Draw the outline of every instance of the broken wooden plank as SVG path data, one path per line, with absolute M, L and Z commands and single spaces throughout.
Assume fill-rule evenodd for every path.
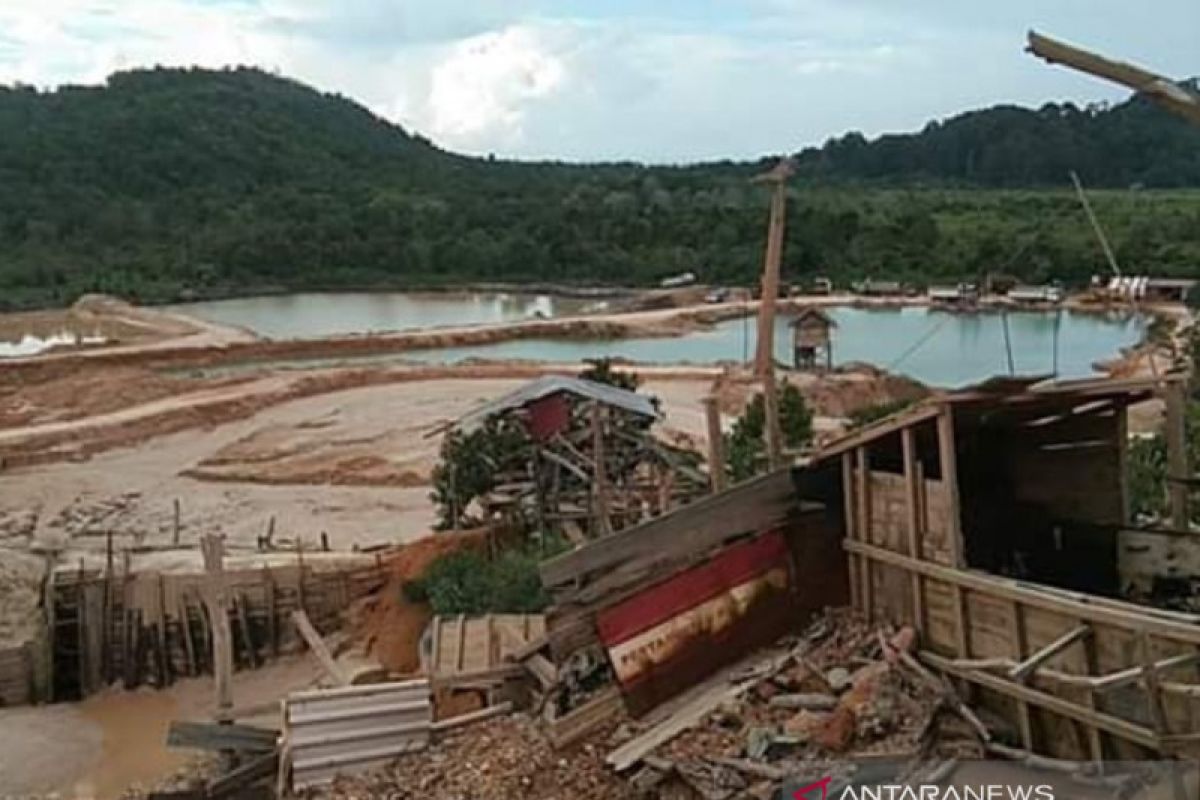
M 248 787 L 275 775 L 279 765 L 279 754 L 277 750 L 272 751 L 249 761 L 211 782 L 206 789 L 205 797 L 209 800 L 220 800 L 224 798 L 238 796 Z
M 1089 625 L 1083 624 L 1072 629 L 1040 649 L 1012 668 L 1007 675 L 1011 679 L 1023 682 L 1042 664 L 1091 634 L 1092 630 Z
M 650 752 L 696 724 L 708 714 L 724 703 L 735 699 L 758 680 L 752 679 L 731 684 L 719 683 L 701 693 L 662 722 L 609 753 L 605 761 L 618 771 L 623 771 L 634 765 Z
M 336 686 L 350 686 L 350 681 L 341 668 L 334 660 L 324 641 L 314 627 L 303 609 L 297 609 L 292 614 L 292 619 L 298 631 L 309 647 L 325 672 Z
M 230 750 L 242 752 L 269 752 L 275 749 L 278 737 L 278 731 L 260 727 L 226 723 L 206 723 L 175 720 L 170 723 L 166 743 L 168 747 L 219 751 Z
M 478 710 L 432 723 L 432 733 L 440 733 L 510 713 L 513 709 L 513 704 L 510 700 Z
M 617 687 L 608 687 L 584 704 L 550 723 L 548 734 L 552 744 L 557 749 L 566 747 L 587 736 L 597 728 L 622 713 L 624 708 L 623 698 Z

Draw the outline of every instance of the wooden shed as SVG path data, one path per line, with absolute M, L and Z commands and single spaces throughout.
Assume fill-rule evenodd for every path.
M 1196 558 L 1152 559 L 1147 537 L 1177 549 L 1197 549 L 1197 536 L 1185 532 L 1186 506 L 1171 527 L 1132 528 L 1125 479 L 1127 407 L 1165 393 L 1169 414 L 1183 385 L 1178 380 L 1093 380 L 1057 383 L 1007 378 L 927 401 L 842 438 L 821 450 L 807 469 L 809 482 L 840 498 L 853 604 L 870 616 L 911 624 L 918 632 L 921 661 L 964 682 L 971 701 L 1010 719 L 1025 749 L 1074 760 L 1139 759 L 1152 755 L 1195 754 L 1200 738 L 1200 615 L 1163 607 L 1162 598 L 1132 592 L 1137 582 L 1169 589 L 1168 571 Z
M 794 363 L 796 369 L 812 370 L 822 366 L 826 369 L 832 368 L 832 355 L 831 332 L 838 325 L 822 308 L 811 306 L 802 310 L 789 324 L 792 330 Z

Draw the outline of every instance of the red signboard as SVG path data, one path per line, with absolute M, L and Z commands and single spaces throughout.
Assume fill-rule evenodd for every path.
M 601 641 L 606 645 L 618 679 L 635 711 L 648 708 L 751 650 L 776 639 L 789 624 L 792 597 L 788 549 L 782 533 L 772 532 L 725 549 L 704 563 L 677 574 L 599 613 L 597 623 Z

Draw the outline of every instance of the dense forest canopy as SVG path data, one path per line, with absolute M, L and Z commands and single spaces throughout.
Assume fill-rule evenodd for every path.
M 118 73 L 103 87 L 65 87 L 48 93 L 20 86 L 0 90 L 0 307 L 63 304 L 86 291 L 106 291 L 145 301 L 293 288 L 410 287 L 469 281 L 554 281 L 566 283 L 649 283 L 675 271 L 692 270 L 711 283 L 752 282 L 761 264 L 767 201 L 764 189 L 747 181 L 768 162 L 682 165 L 528 163 L 464 157 L 445 152 L 347 100 L 258 70 L 157 69 Z M 1037 111 L 999 107 L 932 124 L 917 134 L 868 141 L 854 133 L 798 154 L 799 175 L 792 185 L 784 266 L 793 281 L 823 274 L 843 282 L 870 276 L 933 282 L 1000 270 L 1030 280 L 1082 281 L 1105 268 L 1099 249 L 1066 179 L 1074 168 L 1094 191 L 1093 202 L 1127 270 L 1194 275 L 1200 268 L 1200 193 L 1182 188 L 1200 186 L 1200 133 L 1138 98 L 1109 109 L 1051 105 Z

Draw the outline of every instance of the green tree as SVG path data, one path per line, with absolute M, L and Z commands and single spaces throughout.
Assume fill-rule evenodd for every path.
M 728 469 L 734 481 L 742 481 L 765 470 L 765 406 L 763 397 L 760 392 L 754 396 L 725 439 L 725 448 Z M 799 389 L 784 380 L 779 383 L 779 403 L 780 425 L 785 448 L 797 449 L 811 442 L 813 435 L 812 415 Z

